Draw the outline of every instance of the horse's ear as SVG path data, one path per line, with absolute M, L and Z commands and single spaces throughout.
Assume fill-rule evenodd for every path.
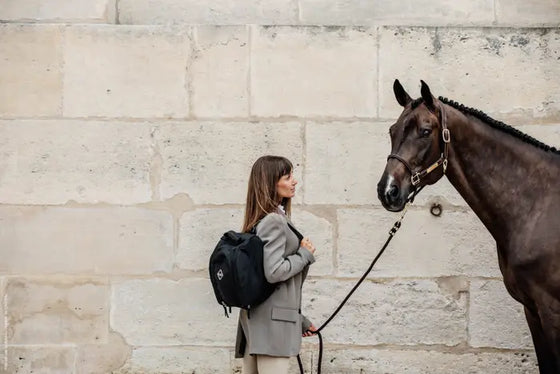
M 401 106 L 406 107 L 412 100 L 400 83 L 398 79 L 395 79 L 393 86 L 393 89 L 396 99 Z
M 434 106 L 435 99 L 432 94 L 431 95 L 430 89 L 426 83 L 422 80 L 421 81 L 421 95 L 426 105 L 430 110 L 434 110 L 435 108 L 435 104 Z

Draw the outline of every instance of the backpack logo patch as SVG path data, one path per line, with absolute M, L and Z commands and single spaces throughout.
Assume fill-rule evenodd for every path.
M 218 280 L 222 281 L 220 280 L 222 280 L 224 275 L 222 269 L 219 269 L 218 273 L 217 271 L 217 276 Z

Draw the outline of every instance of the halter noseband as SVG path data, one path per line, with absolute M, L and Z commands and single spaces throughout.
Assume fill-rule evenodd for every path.
M 397 154 L 391 154 L 387 157 L 387 161 L 392 158 L 396 159 L 402 163 L 411 174 L 411 184 L 415 187 L 419 184 L 422 178 L 436 169 L 440 166 L 443 166 L 443 171 L 444 175 L 446 172 L 448 161 L 448 145 L 450 142 L 450 132 L 447 126 L 447 118 L 444 110 L 444 106 L 440 104 L 439 107 L 441 114 L 442 136 L 444 144 L 444 148 L 442 153 L 439 159 L 427 168 L 421 171 L 414 173 L 412 168 L 408 162 L 403 158 Z

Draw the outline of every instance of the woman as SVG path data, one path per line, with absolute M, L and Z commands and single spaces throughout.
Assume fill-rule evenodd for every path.
M 301 314 L 301 289 L 308 270 L 308 266 L 315 261 L 314 256 L 315 248 L 307 237 L 300 241 L 290 226 L 291 200 L 294 196 L 297 182 L 293 175 L 293 167 L 290 161 L 285 158 L 276 156 L 263 156 L 254 163 L 249 180 L 243 232 L 248 232 L 256 226 L 256 233 L 264 241 L 263 258 L 265 276 L 270 283 L 276 284 L 276 289 L 266 301 L 250 310 L 250 319 L 245 309 L 240 312 L 236 346 L 236 357 L 243 357 L 243 374 L 288 374 L 289 358 L 299 354 L 302 336 L 310 336 L 316 330 L 315 326 Z

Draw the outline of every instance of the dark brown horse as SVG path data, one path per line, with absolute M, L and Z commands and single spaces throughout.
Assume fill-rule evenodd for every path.
M 435 183 L 445 175 L 480 219 L 496 241 L 500 268 L 506 288 L 512 297 L 524 305 L 526 316 L 532 336 L 541 374 L 560 374 L 560 152 L 478 111 L 440 97 L 433 97 L 428 86 L 422 80 L 421 97 L 413 101 L 396 79 L 393 88 L 397 101 L 404 109 L 397 121 L 390 129 L 392 147 L 385 170 L 378 185 L 378 195 L 384 207 L 391 211 L 401 211 L 408 199 L 419 187 Z

